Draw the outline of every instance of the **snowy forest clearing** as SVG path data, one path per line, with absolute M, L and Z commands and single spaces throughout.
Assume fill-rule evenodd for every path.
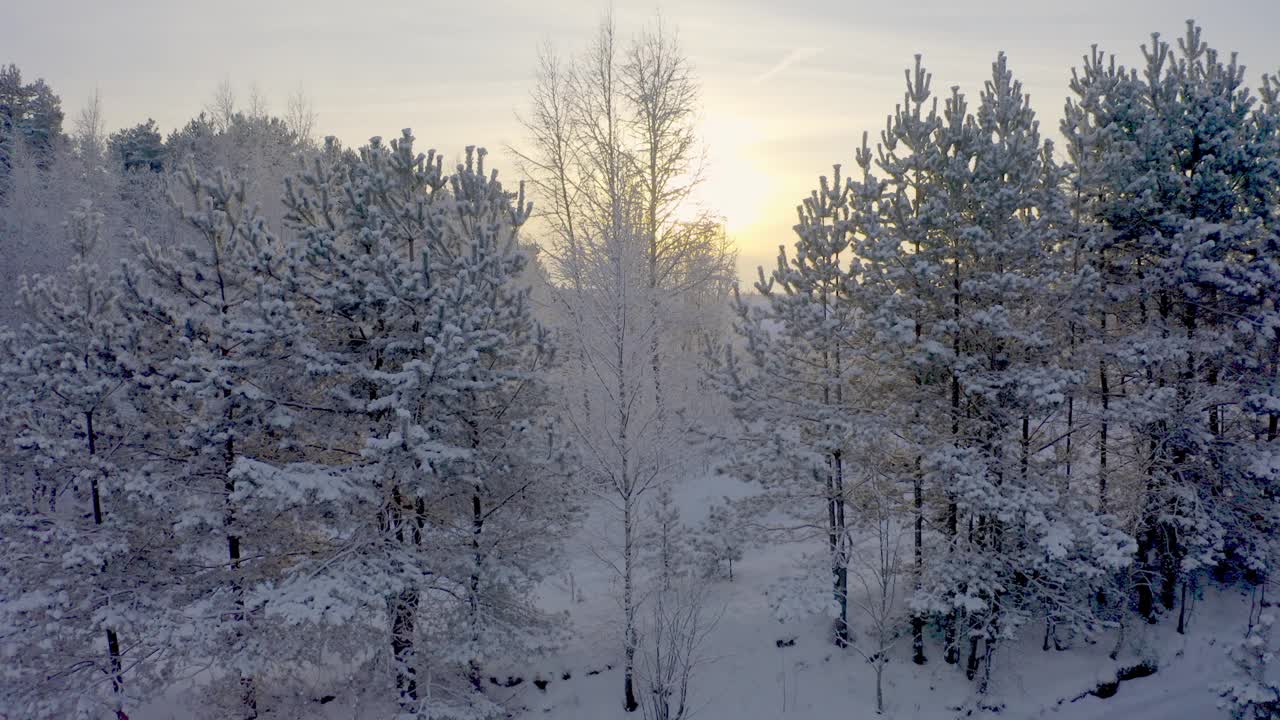
M 977 696 L 960 668 L 936 660 L 922 669 L 911 664 L 910 637 L 898 640 L 885 673 L 886 717 L 906 719 L 954 720 L 980 705 L 1000 710 L 989 717 L 1054 718 L 1065 720 L 1198 720 L 1224 716 L 1210 687 L 1229 678 L 1230 670 L 1222 664 L 1223 642 L 1241 636 L 1240 619 L 1250 611 L 1248 592 L 1212 589 L 1198 600 L 1185 637 L 1163 626 L 1134 627 L 1126 650 L 1114 660 L 1109 657 L 1117 636 L 1113 630 L 1091 643 L 1072 641 L 1063 651 L 1041 649 L 1041 638 L 1030 636 L 997 652 L 993 674 L 999 678 L 986 697 Z M 719 581 L 708 602 L 722 614 L 703 651 L 706 663 L 699 671 L 694 703 L 699 720 L 740 720 L 856 718 L 875 717 L 875 685 L 872 667 L 859 655 L 830 645 L 831 617 L 813 614 L 783 623 L 769 604 L 769 591 L 795 570 L 805 545 L 796 542 L 747 553 L 732 582 Z M 630 716 L 617 705 L 616 690 L 620 677 L 612 619 L 618 609 L 605 584 L 583 588 L 584 601 L 574 613 L 573 643 L 547 662 L 530 664 L 523 670 L 525 681 L 511 696 L 513 705 L 523 708 L 515 717 L 588 718 L 619 720 Z M 728 477 L 698 478 L 678 494 L 681 507 L 704 511 L 723 494 L 742 493 L 742 484 Z M 1114 679 L 1116 670 L 1150 662 L 1159 668 L 1153 677 L 1122 682 L 1112 698 L 1079 697 Z M 859 617 L 853 621 L 855 638 L 865 637 L 873 630 Z M 580 555 L 578 572 L 588 572 L 597 566 L 588 552 Z M 533 685 L 530 676 L 549 680 L 545 692 Z M 595 583 L 609 581 L 596 572 Z
M 1223 717 L 1216 694 L 1205 689 L 1230 675 L 1221 662 L 1222 640 L 1240 636 L 1239 617 L 1247 609 L 1248 597 L 1213 592 L 1196 608 L 1197 618 L 1184 638 L 1159 627 L 1149 630 L 1149 650 L 1142 658 L 1130 652 L 1112 661 L 1108 656 L 1116 637 L 1108 633 L 1092 645 L 1072 644 L 1069 650 L 1043 652 L 1036 637 L 998 651 L 993 671 L 999 678 L 986 697 L 978 697 L 959 668 L 936 661 L 922 669 L 911 664 L 909 640 L 897 644 L 885 673 L 886 716 L 906 719 L 953 720 L 979 705 L 1000 709 L 989 717 L 1058 718 L 1065 720 L 1196 720 Z M 838 651 L 829 644 L 830 618 L 815 617 L 783 624 L 776 619 L 763 595 L 793 558 L 775 553 L 744 561 L 741 578 L 719 588 L 712 598 L 726 612 L 706 645 L 707 664 L 699 671 L 695 705 L 698 719 L 721 720 L 813 719 L 875 716 L 875 683 L 871 666 L 855 653 Z M 590 718 L 613 720 L 629 717 L 617 705 L 615 694 L 620 672 L 616 666 L 597 675 L 550 681 L 545 692 L 529 686 L 512 698 L 526 709 L 517 717 Z M 1153 677 L 1123 682 L 1113 698 L 1079 697 L 1114 678 L 1115 670 L 1154 660 L 1160 667 Z M 551 667 L 601 667 L 612 655 L 597 651 L 560 655 Z M 866 626 L 855 622 L 855 636 Z
M 1135 68 L 1092 48 L 1073 71 L 1056 149 L 1003 51 L 978 92 L 939 91 L 919 54 L 878 140 L 865 131 L 849 166 L 835 164 L 797 208 L 795 231 L 749 291 L 734 278 L 735 252 L 721 215 L 693 201 L 703 174 L 698 82 L 673 30 L 659 21 L 626 38 L 607 17 L 581 50 L 542 50 L 520 121 L 526 136 L 501 178 L 485 148 L 468 145 L 452 165 L 408 130 L 349 149 L 332 136 L 317 144 L 304 98 L 278 119 L 255 100 L 243 111 L 225 84 L 204 112 L 164 140 L 152 121 L 105 136 L 94 101 L 66 137 L 58 96 L 11 65 L 0 70 L 0 239 L 15 277 L 12 317 L 0 336 L 0 720 L 146 720 L 614 718 L 1045 717 L 1280 718 L 1273 568 L 1280 557 L 1280 74 L 1250 86 L 1237 60 L 1208 47 L 1193 21 L 1174 44 L 1152 35 Z

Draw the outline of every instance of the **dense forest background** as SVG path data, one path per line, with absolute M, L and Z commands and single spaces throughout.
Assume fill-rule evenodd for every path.
M 1239 719 L 1280 714 L 1269 590 L 1280 516 L 1280 78 L 1250 81 L 1238 59 L 1210 48 L 1193 22 L 1173 44 L 1152 35 L 1133 66 L 1093 48 L 1074 69 L 1059 127 L 1046 131 L 1002 52 L 977 93 L 938 88 L 918 55 L 883 130 L 870 134 L 798 204 L 795 231 L 751 288 L 740 287 L 723 217 L 698 196 L 709 139 L 697 136 L 700 84 L 672 29 L 659 23 L 624 35 L 608 19 L 580 50 L 540 54 L 522 121 L 525 133 L 500 176 L 484 148 L 426 150 L 409 129 L 352 149 L 327 136 L 301 92 L 276 116 L 256 92 L 242 103 L 227 83 L 189 123 L 166 134 L 151 121 L 107 133 L 97 95 L 70 121 L 53 89 L 11 65 L 0 71 L 0 606 L 0 718 L 326 717 L 483 718 L 533 714 L 549 682 L 572 683 L 571 657 L 604 658 L 610 709 L 665 720 L 712 714 L 743 687 L 700 685 L 727 645 L 718 627 L 743 621 L 820 626 L 813 663 L 857 657 L 865 708 L 900 716 L 942 665 L 960 688 L 913 716 L 998 712 L 1030 702 L 1000 682 L 1037 658 L 1073 654 L 1111 663 L 1114 684 L 1178 663 L 1162 653 L 1202 615 L 1212 620 L 1221 677 L 1202 691 Z M 542 708 L 560 718 L 594 712 L 585 689 Z M 1042 708 L 1062 698 L 1053 681 L 1036 685 Z M 760 653 L 794 647 L 796 635 L 761 644 Z

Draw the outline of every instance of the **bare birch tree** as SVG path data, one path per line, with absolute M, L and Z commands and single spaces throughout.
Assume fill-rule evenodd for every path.
M 284 120 L 289 130 L 300 140 L 306 142 L 311 141 L 317 118 L 312 100 L 301 85 L 288 98 Z
M 571 358 L 564 371 L 566 412 L 577 437 L 585 473 L 603 502 L 620 516 L 620 537 L 609 538 L 609 553 L 599 553 L 618 574 L 622 587 L 625 709 L 639 709 L 635 685 L 637 594 L 635 572 L 640 501 L 649 489 L 671 481 L 679 467 L 670 378 L 689 362 L 664 360 L 676 351 L 691 360 L 702 348 L 675 339 L 688 328 L 676 328 L 673 319 L 706 325 L 690 308 L 707 308 L 714 304 L 686 302 L 710 290 L 725 293 L 733 256 L 713 218 L 692 208 L 690 193 L 700 178 L 701 159 L 696 142 L 697 85 L 673 35 L 659 25 L 621 48 L 612 19 L 607 16 L 587 51 L 565 62 L 548 50 L 542 53 L 530 111 L 523 120 L 531 140 L 526 149 L 516 151 L 536 197 L 554 301 Z
M 876 709 L 878 714 L 884 714 L 883 674 L 890 657 L 890 652 L 900 637 L 901 614 L 899 580 L 905 571 L 903 559 L 903 544 L 907 531 L 900 521 L 904 514 L 902 485 L 895 476 L 889 479 L 873 478 L 863 485 L 856 500 L 861 520 L 865 526 L 866 538 L 864 547 L 850 554 L 849 573 L 861 589 L 862 593 L 850 593 L 850 604 L 860 611 L 869 624 L 865 642 L 855 642 L 851 645 L 873 668 L 876 685 Z
M 87 164 L 97 163 L 101 160 L 105 150 L 107 134 L 105 124 L 103 105 L 100 91 L 96 87 L 74 121 L 73 140 L 78 151 Z

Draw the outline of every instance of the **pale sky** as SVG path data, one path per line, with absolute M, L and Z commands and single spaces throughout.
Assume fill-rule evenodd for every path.
M 703 198 L 726 215 L 744 273 L 753 277 L 756 264 L 771 265 L 778 245 L 791 242 L 796 205 L 836 161 L 849 165 L 864 129 L 876 136 L 903 92 L 903 71 L 919 51 L 933 74 L 935 93 L 959 83 L 974 102 L 998 49 L 1008 52 L 1011 67 L 1030 93 L 1045 134 L 1055 138 L 1071 69 L 1094 42 L 1130 65 L 1142 61 L 1138 47 L 1155 30 L 1172 43 L 1182 34 L 1186 17 L 1196 17 L 1212 47 L 1238 51 L 1255 86 L 1260 73 L 1280 70 L 1280 0 L 1077 0 L 1073 2 L 902 0 L 709 0 L 661 4 L 618 0 L 612 4 L 621 36 L 636 32 L 660 10 L 665 22 L 675 27 L 701 81 L 703 133 L 710 161 Z M 333 134 L 351 146 L 411 126 L 423 148 L 435 147 L 452 159 L 468 144 L 486 145 L 509 181 L 515 168 L 502 149 L 525 139 L 514 115 L 526 106 L 538 48 L 543 42 L 573 52 L 586 44 L 609 2 L 581 0 L 447 2 L 368 0 L 222 0 L 195 2 L 148 0 L 0 0 L 0 63 L 17 62 L 28 80 L 43 76 L 60 96 L 70 122 L 96 86 L 101 92 L 110 129 L 154 118 L 166 133 L 196 114 L 222 79 L 229 79 L 244 100 L 255 82 L 275 111 L 283 111 L 286 97 L 301 85 L 314 102 L 320 135 Z

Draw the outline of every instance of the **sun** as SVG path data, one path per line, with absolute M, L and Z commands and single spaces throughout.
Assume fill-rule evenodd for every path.
M 722 111 L 708 112 L 700 124 L 699 132 L 707 148 L 707 160 L 702 181 L 694 193 L 694 205 L 724 218 L 726 231 L 732 234 L 743 232 L 761 221 L 774 188 L 773 178 L 753 151 L 763 135 L 762 128 L 752 119 Z

